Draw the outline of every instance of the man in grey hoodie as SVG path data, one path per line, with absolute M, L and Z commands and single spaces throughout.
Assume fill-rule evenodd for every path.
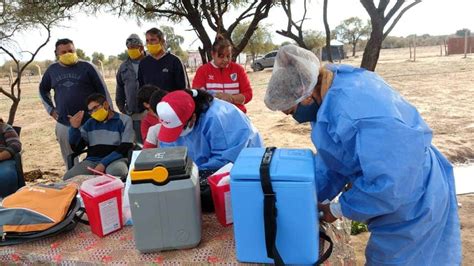
M 137 142 L 142 144 L 142 138 L 140 130 L 140 122 L 144 115 L 144 107 L 138 104 L 137 97 L 137 92 L 139 89 L 139 85 L 137 77 L 139 62 L 145 57 L 145 53 L 143 43 L 137 34 L 132 34 L 127 38 L 126 43 L 128 56 L 127 60 L 122 63 L 116 75 L 116 103 L 121 113 L 129 115 L 132 119 Z

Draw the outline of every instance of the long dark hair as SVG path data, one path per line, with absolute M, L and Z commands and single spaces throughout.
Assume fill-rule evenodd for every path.
M 202 113 L 204 113 L 209 109 L 211 104 L 214 99 L 214 97 L 206 91 L 201 89 L 185 89 L 186 90 L 183 90 L 192 96 L 195 103 L 195 108 L 194 112 L 196 115 L 196 120 L 195 124 L 198 124 L 199 119 Z M 193 97 L 193 91 L 197 91 L 197 95 Z
M 232 47 L 232 45 L 230 41 L 223 36 L 219 34 L 218 34 L 212 46 L 212 51 L 218 54 L 222 54 L 224 49 L 228 47 Z

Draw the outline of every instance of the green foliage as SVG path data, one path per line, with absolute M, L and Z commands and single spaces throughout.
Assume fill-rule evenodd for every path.
M 366 37 L 370 34 L 371 28 L 369 22 L 363 22 L 360 18 L 356 17 L 352 17 L 345 20 L 339 25 L 336 27 L 334 32 L 338 40 L 340 40 L 344 42 L 353 44 L 358 42 L 362 38 Z
M 123 50 L 125 51 L 117 55 L 117 57 L 121 62 L 122 60 L 122 62 L 127 60 L 128 58 L 128 54 L 127 50 Z
M 310 50 L 314 50 L 321 47 L 325 46 L 325 36 L 323 36 L 322 32 L 311 30 L 304 32 L 304 36 L 303 38 L 305 43 Z
M 86 56 L 85 52 L 82 49 L 78 48 L 77 47 L 76 52 L 79 58 L 83 60 L 90 61 L 90 57 Z
M 469 37 L 471 32 L 470 29 L 464 28 L 463 29 L 457 30 L 455 34 L 457 36 L 459 36 L 464 37 L 466 32 L 467 32 L 467 34 Z
M 268 26 L 262 26 L 257 28 L 257 29 L 253 34 L 247 45 L 243 51 L 249 54 L 254 58 L 258 55 L 277 49 L 279 47 L 273 43 L 271 37 L 271 33 L 267 30 Z M 240 43 L 244 36 L 244 35 L 248 28 L 250 23 L 246 22 L 238 25 L 233 32 L 232 39 L 233 43 Z
M 351 226 L 351 235 L 356 235 L 363 232 L 368 232 L 368 229 L 366 224 L 354 221 L 352 221 Z
M 107 63 L 105 61 L 105 57 L 103 53 L 95 52 L 92 54 L 92 63 L 96 65 L 100 65 L 100 60 L 103 64 Z
M 180 45 L 184 42 L 184 37 L 180 36 L 182 35 L 175 34 L 173 27 L 167 26 L 162 26 L 161 29 L 165 35 L 167 47 L 171 50 L 172 53 L 176 55 L 183 61 L 187 61 L 188 56 L 186 52 L 182 49 Z

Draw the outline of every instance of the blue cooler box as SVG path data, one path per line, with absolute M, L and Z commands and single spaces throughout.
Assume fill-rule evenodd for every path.
M 314 158 L 313 152 L 308 149 L 275 149 L 270 165 L 270 171 L 271 183 L 276 196 L 277 220 L 276 246 L 285 264 L 313 264 L 318 260 L 319 232 L 319 222 L 317 214 L 317 200 L 315 179 Z M 231 171 L 231 180 L 230 184 L 237 258 L 240 262 L 273 263 L 273 259 L 267 257 L 264 222 L 264 214 L 262 185 L 260 179 L 260 165 L 266 148 L 246 148 L 239 155 Z

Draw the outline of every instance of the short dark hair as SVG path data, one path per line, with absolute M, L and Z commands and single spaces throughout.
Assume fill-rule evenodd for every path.
M 167 92 L 154 85 L 149 84 L 145 84 L 147 85 L 143 85 L 138 91 L 137 94 L 137 98 L 138 104 L 140 107 L 143 106 L 144 103 L 146 103 L 150 104 L 150 100 L 152 95 L 156 92 L 158 92 L 163 95 L 161 97 L 161 98 L 165 95 L 166 95 Z
M 74 45 L 73 41 L 67 38 L 62 38 L 64 39 L 58 39 L 55 45 L 55 51 L 59 45 L 65 45 L 70 43 Z
M 99 93 L 94 93 L 90 95 L 89 95 L 87 99 L 87 105 L 92 102 L 96 102 L 100 104 L 104 104 L 102 103 L 106 102 L 106 98 L 103 94 Z
M 160 89 L 158 89 L 152 94 L 149 100 L 149 103 L 154 113 L 157 114 L 157 109 L 156 111 L 157 105 L 168 92 L 164 90 Z
M 150 34 L 158 36 L 159 39 L 163 41 L 164 41 L 164 35 L 162 31 L 157 28 L 154 27 L 146 31 L 146 34 Z

